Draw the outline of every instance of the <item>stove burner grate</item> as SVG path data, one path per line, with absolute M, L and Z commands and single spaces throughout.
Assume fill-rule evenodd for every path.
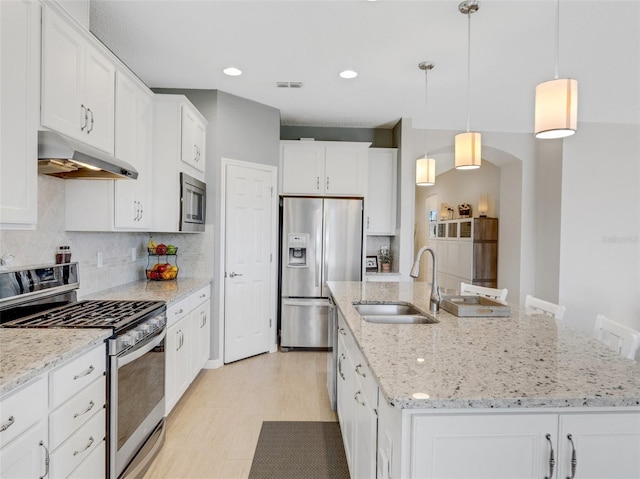
M 51 328 L 55 327 L 72 328 L 111 328 L 118 330 L 165 306 L 163 301 L 94 300 L 84 300 L 48 310 L 44 312 L 3 323 L 2 327 L 27 328 Z

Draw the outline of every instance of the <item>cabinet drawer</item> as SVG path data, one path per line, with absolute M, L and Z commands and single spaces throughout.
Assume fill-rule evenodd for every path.
M 191 310 L 191 296 L 181 300 L 174 304 L 170 305 L 167 309 L 167 327 L 171 327 L 174 323 L 175 324 L 188 314 Z
M 370 408 L 377 408 L 378 390 L 377 384 L 367 364 L 364 360 L 359 351 L 353 357 L 356 382 L 356 391 L 360 390 L 364 395 L 365 401 Z
M 94 415 L 91 419 L 70 437 L 56 450 L 51 454 L 50 469 L 51 478 L 55 479 L 60 478 L 65 478 L 75 469 L 94 451 L 99 448 L 105 439 L 105 411 L 103 408 L 99 413 Z
M 50 373 L 50 391 L 51 407 L 56 408 L 72 396 L 98 378 L 103 378 L 106 368 L 106 347 L 102 344 Z
M 44 417 L 47 409 L 47 382 L 46 377 L 41 377 L 7 397 L 2 399 L 0 403 L 0 427 L 5 429 L 0 432 L 0 447 L 2 447 Z
M 104 479 L 106 466 L 106 448 L 105 441 L 102 441 L 98 446 L 68 477 L 68 479 Z
M 50 433 L 49 431 L 50 442 L 50 446 L 52 450 L 58 447 L 62 442 L 100 410 L 104 408 L 106 397 L 106 382 L 103 376 L 92 383 L 92 384 L 78 393 L 49 415 L 49 419 Z
M 201 304 L 210 299 L 210 285 L 206 285 L 208 286 L 204 287 L 197 291 L 189 297 L 192 299 L 191 309 L 194 309 Z

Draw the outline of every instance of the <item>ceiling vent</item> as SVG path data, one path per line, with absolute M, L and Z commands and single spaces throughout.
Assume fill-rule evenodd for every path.
M 276 82 L 277 89 L 278 88 L 302 88 L 303 84 L 302 82 Z

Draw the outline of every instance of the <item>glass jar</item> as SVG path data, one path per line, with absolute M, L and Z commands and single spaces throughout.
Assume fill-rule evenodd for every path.
M 55 258 L 56 260 L 56 264 L 61 264 L 70 263 L 71 261 L 71 251 L 69 246 L 60 246 L 57 251 L 56 254 Z

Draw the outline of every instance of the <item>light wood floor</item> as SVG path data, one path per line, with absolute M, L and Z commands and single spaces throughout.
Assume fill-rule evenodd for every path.
M 169 478 L 182 479 L 232 479 L 248 477 L 262 421 L 337 421 L 335 412 L 331 411 L 326 386 L 326 368 L 327 352 L 293 351 L 286 353 L 274 353 L 261 355 L 224 366 L 218 369 L 201 371 L 167 419 L 167 430 L 165 444 L 143 479 Z

